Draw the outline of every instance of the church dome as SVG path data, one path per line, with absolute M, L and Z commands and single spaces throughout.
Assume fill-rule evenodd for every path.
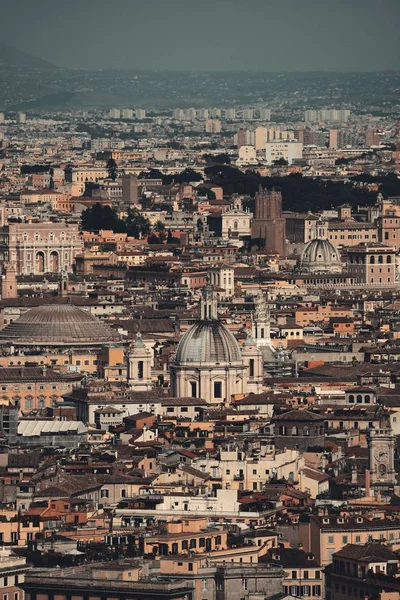
M 217 320 L 202 320 L 194 324 L 183 336 L 178 345 L 175 362 L 176 365 L 189 363 L 193 365 L 197 363 L 211 363 L 220 365 L 223 363 L 233 363 L 242 361 L 241 353 L 238 343 L 232 333 L 221 323 Z
M 340 254 L 337 248 L 327 239 L 314 239 L 307 243 L 301 255 L 300 262 L 300 267 L 302 271 L 309 272 L 328 272 L 326 273 L 340 272 L 342 269 Z
M 62 305 L 45 305 L 31 309 L 0 331 L 0 343 L 6 343 L 16 345 L 62 346 L 97 345 L 121 341 L 120 335 L 89 312 L 69 304 Z

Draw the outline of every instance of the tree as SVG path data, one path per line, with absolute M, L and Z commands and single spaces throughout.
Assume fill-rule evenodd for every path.
M 157 221 L 154 226 L 154 230 L 158 232 L 159 233 L 161 233 L 165 231 L 165 225 L 161 220 L 157 220 Z
M 135 208 L 129 208 L 127 216 L 125 220 L 125 224 L 128 235 L 137 238 L 141 235 L 147 235 L 150 231 L 150 221 L 145 217 Z
M 215 200 L 216 198 L 215 193 L 209 188 L 200 186 L 196 188 L 196 189 L 198 196 L 206 196 L 208 200 Z
M 81 229 L 88 231 L 97 231 L 104 229 L 112 230 L 115 232 L 122 232 L 124 227 L 123 223 L 117 216 L 116 212 L 108 205 L 104 206 L 98 203 L 91 207 L 90 207 L 83 211 L 81 219 Z
M 167 240 L 167 244 L 179 244 L 180 242 L 179 238 L 173 236 L 171 230 L 168 230 Z
M 107 168 L 109 176 L 109 178 L 113 180 L 114 181 L 117 179 L 118 175 L 118 169 L 116 161 L 111 157 L 107 162 Z
M 273 161 L 273 164 L 277 166 L 286 166 L 288 165 L 288 161 L 282 157 L 281 157 L 278 159 Z

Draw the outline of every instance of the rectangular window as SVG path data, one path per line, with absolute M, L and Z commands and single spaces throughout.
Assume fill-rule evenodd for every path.
M 343 544 L 347 544 L 348 542 L 348 536 L 342 536 L 342 542 Z
M 220 382 L 214 382 L 214 398 L 222 398 L 222 383 Z
M 143 379 L 144 367 L 144 362 L 142 361 L 138 361 L 138 378 L 139 380 Z
M 190 382 L 191 392 L 191 397 L 197 397 L 197 386 L 196 382 Z
M 334 542 L 334 536 L 328 536 L 328 542 L 329 544 L 333 544 Z
M 254 359 L 250 359 L 249 366 L 249 375 L 250 377 L 254 377 Z

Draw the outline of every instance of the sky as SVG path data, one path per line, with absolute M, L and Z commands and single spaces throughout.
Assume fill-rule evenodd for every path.
M 398 70 L 400 61 L 400 38 L 399 34 L 400 0 L 95 0 L 0 0 L 0 41 L 64 67 L 91 69 L 107 68 L 167 70 L 218 71 L 233 70 L 282 71 L 355 71 Z

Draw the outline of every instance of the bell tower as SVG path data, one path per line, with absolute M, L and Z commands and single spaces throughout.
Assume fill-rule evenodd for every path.
M 146 347 L 142 339 L 140 332 L 137 332 L 135 341 L 127 354 L 127 381 L 129 388 L 135 391 L 148 391 L 152 389 L 151 366 L 151 353 Z
M 3 268 L 3 275 L 1 285 L 1 295 L 2 299 L 17 298 L 18 296 L 17 287 L 16 268 L 14 263 L 6 263 Z
M 258 347 L 267 346 L 274 350 L 271 339 L 270 330 L 270 310 L 265 298 L 264 294 L 261 289 L 260 289 L 254 301 L 255 307 L 252 329 L 252 335 Z
M 58 284 L 58 295 L 62 297 L 66 297 L 68 294 L 68 274 L 66 271 L 62 271 L 59 273 Z
M 214 321 L 218 320 L 217 305 L 217 296 L 213 291 L 211 285 L 207 285 L 204 289 L 201 300 L 200 305 L 200 320 L 205 321 Z
M 247 332 L 247 338 L 244 343 L 241 352 L 243 360 L 248 369 L 247 374 L 247 393 L 261 394 L 262 390 L 264 370 L 263 369 L 263 360 L 260 348 L 257 345 L 250 332 Z
M 395 485 L 396 481 L 396 475 L 394 465 L 394 453 L 395 441 L 388 414 L 381 405 L 377 409 L 377 414 L 379 417 L 379 428 L 373 429 L 372 427 L 368 432 L 369 463 L 371 478 L 371 486 L 380 487 L 389 487 Z

